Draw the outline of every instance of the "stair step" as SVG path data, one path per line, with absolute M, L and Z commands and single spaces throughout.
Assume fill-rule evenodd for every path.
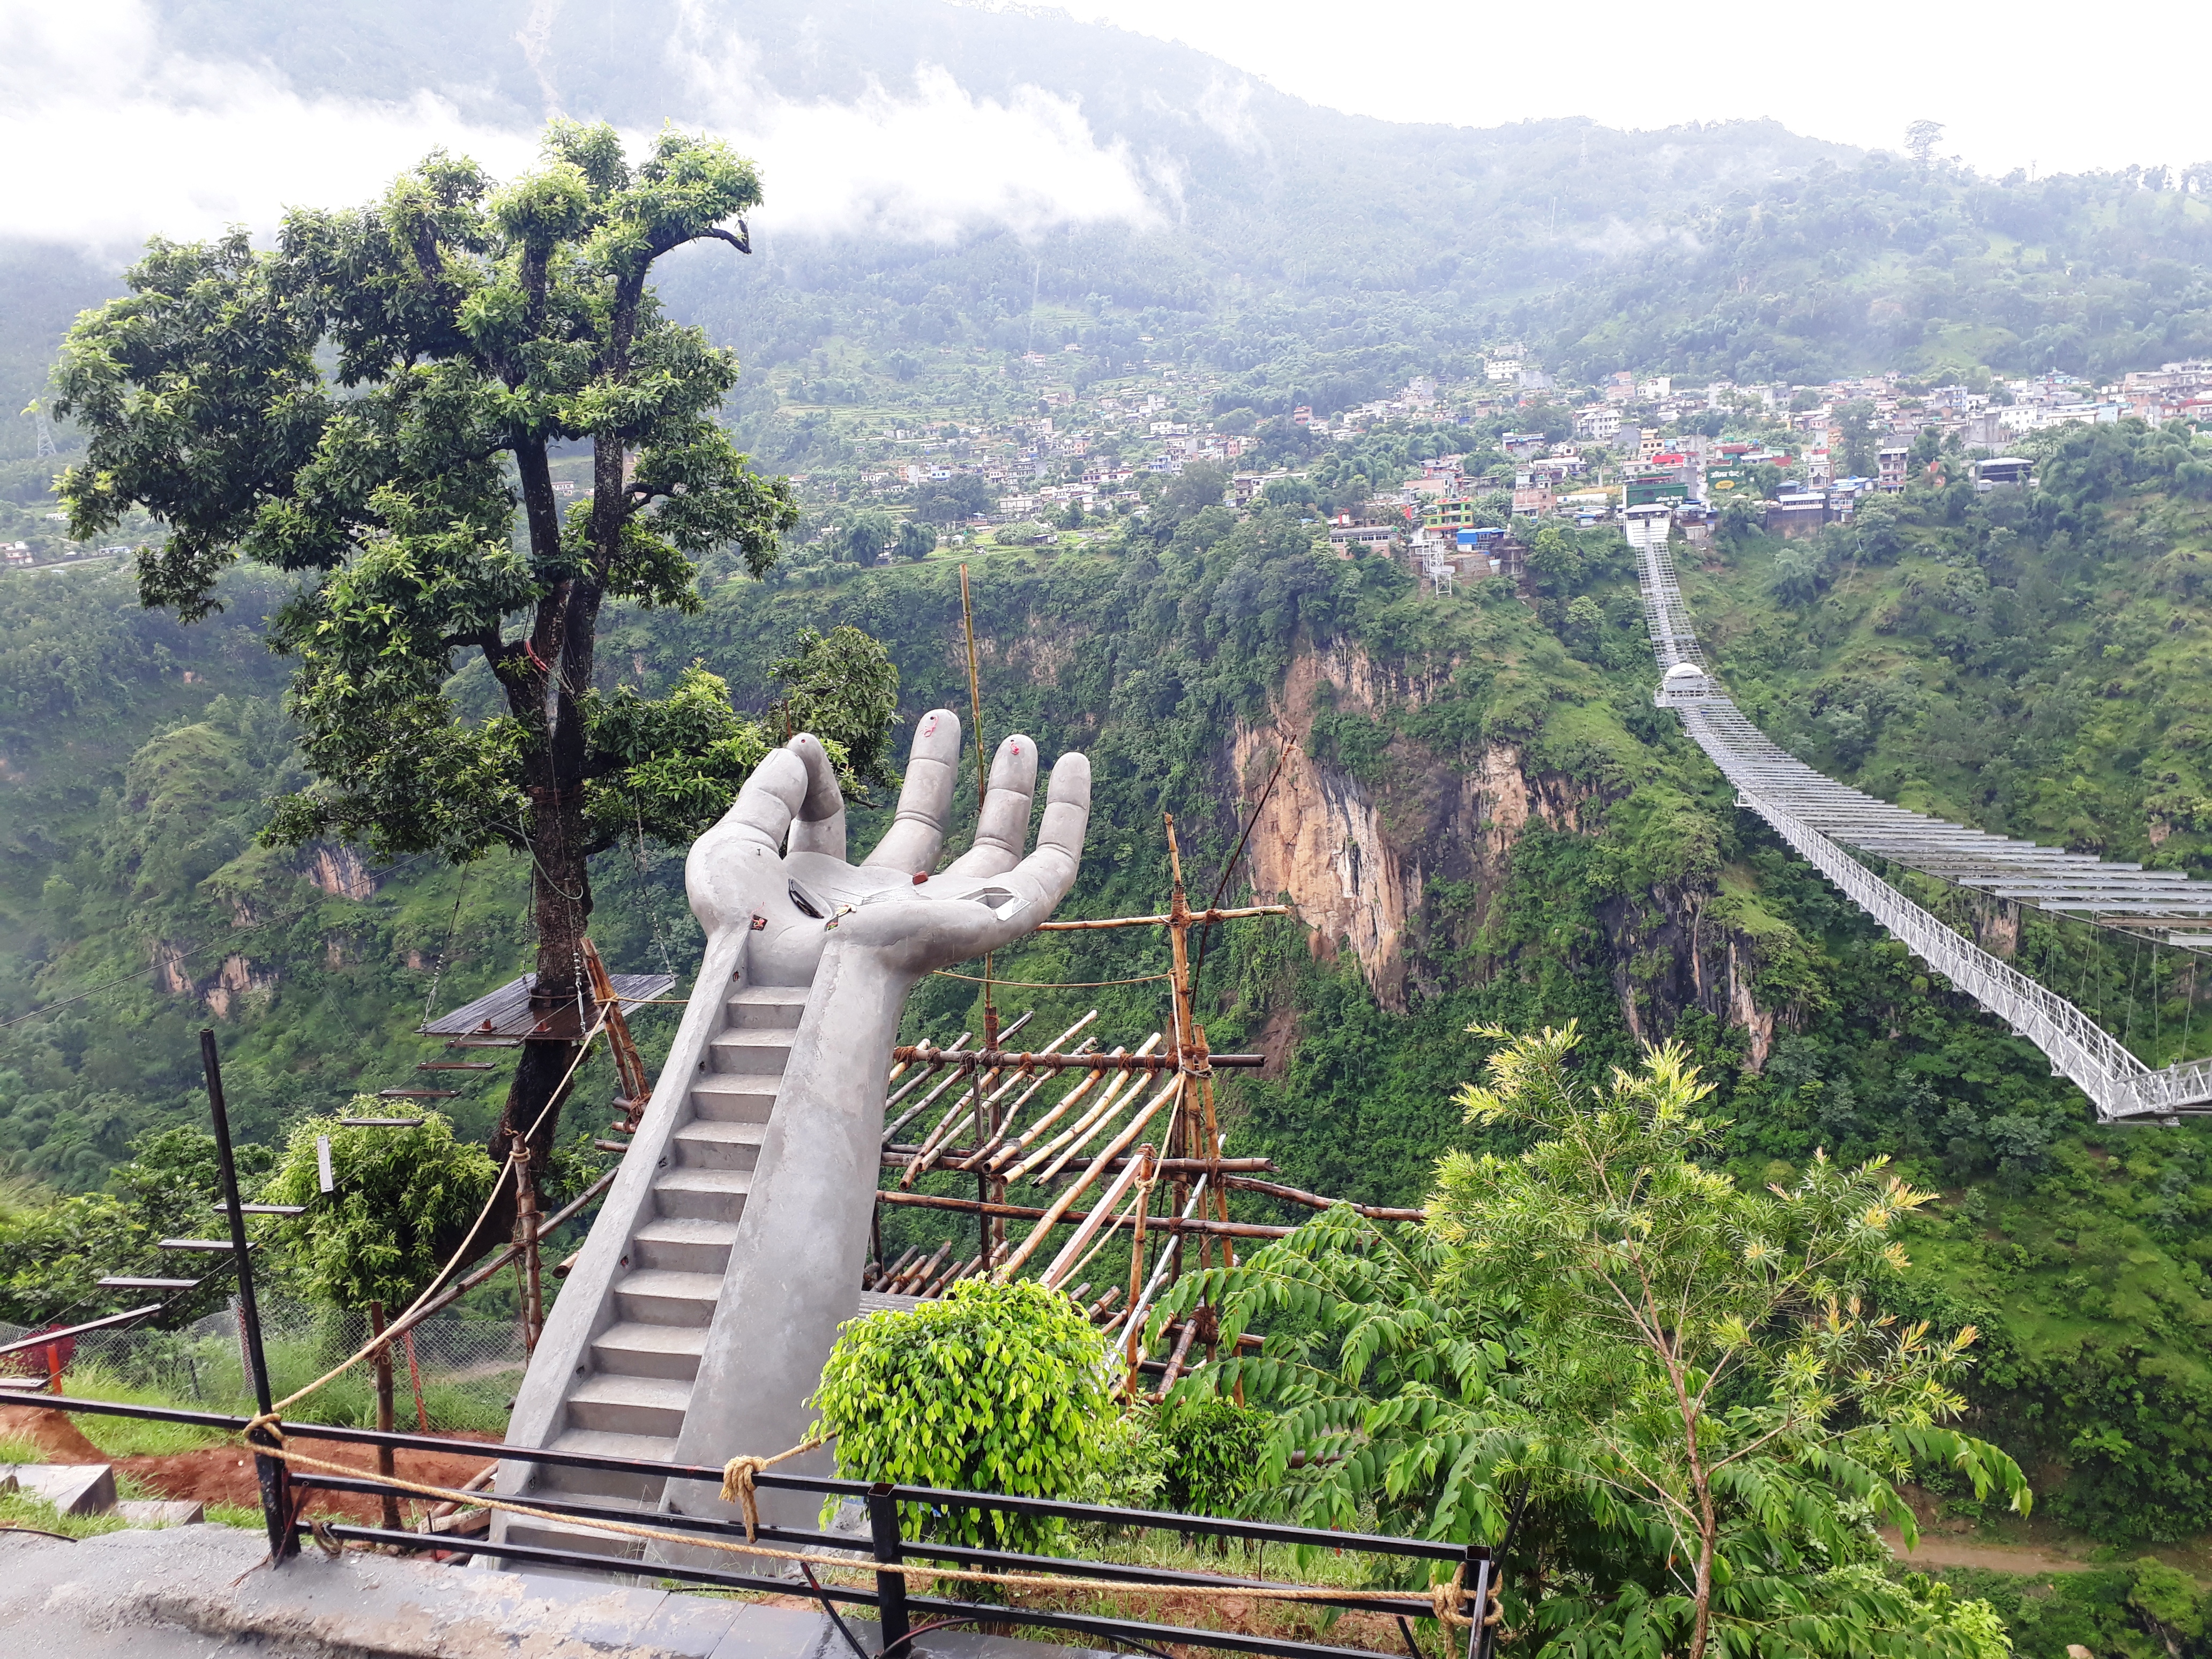
M 747 987 L 732 994 L 726 1002 L 726 1027 L 734 1030 L 796 1030 L 811 992 L 811 987 Z
M 505 1523 L 505 1540 L 513 1544 L 558 1550 L 567 1553 L 603 1556 L 617 1559 L 641 1560 L 646 1540 L 586 1528 L 580 1523 L 564 1523 L 520 1516 L 510 1516 Z M 509 1570 L 537 1573 L 545 1571 L 542 1564 L 516 1561 L 505 1564 Z
M 536 1465 L 535 1486 L 547 1492 L 620 1498 L 643 1506 L 658 1503 L 665 1478 L 544 1463 Z M 550 1449 L 656 1462 L 673 1461 L 677 1443 L 674 1438 L 569 1427 L 553 1441 Z
M 706 1073 L 696 1077 L 690 1092 L 690 1103 L 696 1121 L 766 1123 L 773 1109 L 779 1079 L 763 1074 Z
M 599 1373 L 673 1379 L 688 1382 L 696 1378 L 706 1340 L 706 1328 L 626 1322 L 615 1323 L 592 1341 L 592 1364 Z
M 665 1217 L 735 1222 L 742 1212 L 745 1195 L 749 1191 L 753 1171 L 747 1170 L 725 1170 L 680 1167 L 661 1172 L 653 1182 L 657 1208 Z
M 676 1130 L 673 1139 L 680 1166 L 712 1169 L 749 1170 L 756 1167 L 767 1125 L 755 1122 L 727 1122 L 696 1119 Z
M 599 1375 L 587 1377 L 571 1390 L 568 1401 L 568 1421 L 579 1429 L 674 1437 L 682 1429 L 693 1388 L 690 1381 L 622 1375 Z
M 726 1030 L 713 1038 L 710 1044 L 710 1070 L 720 1073 L 769 1076 L 780 1075 L 788 1058 L 795 1033 L 787 1030 Z
M 737 1232 L 736 1223 L 660 1215 L 648 1221 L 633 1235 L 630 1259 L 641 1268 L 720 1274 L 725 1271 Z
M 694 1326 L 703 1328 L 709 1322 L 724 1279 L 722 1274 L 661 1269 L 646 1269 L 628 1273 L 615 1283 L 614 1291 L 617 1304 L 627 1317 L 643 1322 Z

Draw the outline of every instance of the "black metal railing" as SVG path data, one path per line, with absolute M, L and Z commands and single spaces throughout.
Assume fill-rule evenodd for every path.
M 1072 1557 L 1044 1556 L 904 1535 L 899 1505 L 976 1510 L 1121 1529 L 1153 1529 L 1209 1539 L 1424 1560 L 1464 1570 L 1465 1613 L 1491 1602 L 1492 1553 L 1480 1546 L 962 1491 L 761 1472 L 756 1486 L 861 1501 L 868 1511 L 869 1537 L 762 1522 L 753 1539 L 772 1547 L 825 1550 L 890 1565 L 930 1562 L 968 1569 L 1214 1590 L 1281 1587 L 1279 1581 Z M 872 1589 L 818 1579 L 802 1588 L 829 1607 L 854 1604 L 875 1610 L 885 1650 L 915 1634 L 915 1620 L 1038 1626 L 1141 1645 L 1201 1646 L 1283 1659 L 1352 1659 L 1372 1652 L 1320 1641 L 1158 1623 L 1098 1612 L 971 1601 L 913 1592 L 903 1572 L 878 1572 Z M 803 1590 L 793 1579 L 757 1572 L 430 1532 L 300 1518 L 300 1498 L 288 1493 L 270 1524 L 290 1557 L 313 1527 L 330 1537 L 450 1555 L 494 1557 L 515 1565 L 654 1577 L 712 1588 L 791 1594 Z M 285 1421 L 285 1443 L 325 1442 L 447 1454 L 720 1486 L 722 1468 L 468 1440 L 428 1434 Z M 736 1547 L 750 1541 L 738 1522 L 536 1493 L 513 1499 L 556 1518 L 639 1524 Z M 244 1431 L 251 1419 L 222 1413 L 42 1395 L 27 1396 L 51 1408 Z M 1301 1596 L 1292 1606 L 1426 1617 L 1425 1591 L 1350 1589 Z M 413 1496 L 369 1472 L 346 1475 L 288 1469 L 278 1487 L 341 1494 Z M 1465 1659 L 1485 1659 L 1486 1632 L 1480 1620 L 1470 1629 Z
M 331 1538 L 599 1573 L 637 1574 L 718 1588 L 793 1594 L 799 1587 L 787 1577 L 536 1545 L 302 1519 L 295 1492 L 410 1495 L 374 1475 L 293 1471 L 281 1454 L 295 1441 L 345 1443 L 591 1470 L 661 1481 L 723 1482 L 723 1468 L 286 1419 L 281 1443 L 246 1417 L 8 1390 L 3 1394 L 57 1409 L 169 1422 L 241 1433 L 253 1450 L 273 1565 L 297 1556 L 301 1538 L 315 1528 Z M 968 1509 L 1131 1529 L 1426 1560 L 1462 1571 L 1461 1616 L 1470 1618 L 1465 1659 L 1486 1659 L 1495 1570 L 1492 1551 L 1475 1546 L 1208 1516 L 760 1471 L 756 1486 L 861 1500 L 869 1512 L 868 1555 L 884 1568 L 925 1561 L 970 1571 L 1030 1573 L 1209 1590 L 1280 1589 L 1265 1580 L 1018 1553 L 903 1536 L 898 1505 Z M 1030 1626 L 1099 1637 L 1143 1649 L 1169 1643 L 1292 1659 L 1371 1659 L 1370 1651 L 1289 1638 L 1157 1624 L 1103 1613 L 962 1601 L 912 1593 L 904 1571 L 877 1571 L 872 1590 L 819 1580 L 805 1567 L 807 1588 L 837 1623 L 859 1659 L 871 1659 L 835 1611 L 839 1603 L 873 1606 L 880 1625 L 882 1655 L 939 1625 Z M 738 1522 L 659 1510 L 648 1511 L 533 1495 L 514 1500 L 555 1516 L 652 1527 L 721 1544 L 757 1542 L 852 1553 L 857 1540 L 846 1534 L 761 1524 L 750 1539 Z M 256 1405 L 265 1418 L 272 1407 L 214 1032 L 204 1030 L 200 1043 L 241 1303 L 241 1319 Z M 1291 1605 L 1391 1613 L 1415 1659 L 1425 1659 L 1407 1620 L 1430 1613 L 1424 1591 L 1349 1591 L 1305 1595 Z

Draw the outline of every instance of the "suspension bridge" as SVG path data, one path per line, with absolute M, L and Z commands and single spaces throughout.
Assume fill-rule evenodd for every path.
M 1630 508 L 1626 534 L 1636 556 L 1649 634 L 1662 678 L 1654 702 L 1675 710 L 1688 733 L 1735 788 L 1738 805 L 1759 815 L 1788 844 L 1911 951 L 2046 1055 L 2053 1069 L 2084 1091 L 2102 1121 L 2174 1122 L 2182 1113 L 2212 1113 L 2212 1057 L 2153 1069 L 2081 1009 L 1949 927 L 1870 869 L 1854 852 L 2010 902 L 2092 922 L 2162 945 L 2212 950 L 2212 884 L 1986 833 L 1900 808 L 1827 778 L 1774 744 L 1737 709 L 1701 653 L 1668 548 L 1667 509 Z

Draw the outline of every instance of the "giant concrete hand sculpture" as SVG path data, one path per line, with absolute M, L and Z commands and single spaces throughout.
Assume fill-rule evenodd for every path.
M 806 1407 L 840 1325 L 855 1314 L 877 1186 L 890 1054 L 905 1000 L 923 974 L 1003 946 L 1044 921 L 1073 884 L 1088 820 L 1091 773 L 1082 754 L 1064 755 L 1054 769 L 1034 851 L 1023 854 L 1038 769 L 1035 744 L 1018 734 L 997 750 L 973 847 L 934 873 L 962 772 L 960 721 L 939 709 L 920 721 L 894 823 L 863 862 L 848 861 L 843 800 L 823 744 L 803 734 L 761 763 L 724 819 L 694 845 L 685 872 L 690 902 L 708 937 L 697 986 L 621 1173 L 556 1306 L 517 1401 L 509 1434 L 517 1443 L 717 1466 L 736 1455 L 771 1455 L 799 1443 L 811 1419 Z M 712 1486 L 672 1487 L 507 1464 L 500 1490 L 579 1491 L 695 1513 L 726 1513 Z M 814 1500 L 763 1490 L 763 1514 L 792 1525 L 810 1521 Z M 544 1527 L 502 1519 L 501 1535 L 516 1541 Z M 580 1538 L 545 1536 L 538 1541 L 590 1548 Z
M 807 985 L 833 957 L 851 988 L 836 997 L 842 1006 L 865 982 L 893 996 L 883 1031 L 884 1054 L 906 994 L 923 973 L 1002 946 L 1043 921 L 1072 886 L 1087 823 L 1091 774 L 1084 755 L 1066 754 L 1054 768 L 1035 852 L 1022 858 L 1037 773 L 1036 747 L 1025 735 L 1006 738 L 994 757 L 975 845 L 939 874 L 928 874 L 939 857 L 960 770 L 961 724 L 948 710 L 925 714 L 917 731 L 894 825 L 860 865 L 847 862 L 845 811 L 835 771 L 820 742 L 804 733 L 760 765 L 722 821 L 694 844 L 685 872 L 692 907 L 712 938 L 740 926 L 757 934 L 748 953 L 748 978 L 753 984 Z

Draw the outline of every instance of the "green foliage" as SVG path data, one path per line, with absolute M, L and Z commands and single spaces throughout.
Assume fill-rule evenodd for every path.
M 343 1127 L 335 1117 L 312 1117 L 295 1126 L 263 1198 L 269 1202 L 306 1205 L 307 1212 L 283 1224 L 278 1232 L 297 1260 L 296 1273 L 313 1297 L 355 1310 L 378 1302 L 394 1315 L 428 1286 L 488 1196 L 498 1170 L 481 1148 L 455 1140 L 451 1122 L 441 1113 L 426 1112 L 422 1124 L 410 1128 Z M 336 1191 L 320 1194 L 317 1139 L 328 1136 Z M 356 1115 L 374 1115 L 379 1107 L 374 1097 L 362 1096 L 352 1103 Z
M 1944 1468 L 2025 1510 L 2030 1495 L 2017 1467 L 1996 1448 L 1942 1426 L 1966 1405 L 1954 1388 L 1972 1331 L 1943 1343 L 1865 1305 L 1869 1295 L 1905 1267 L 1893 1230 L 1925 1200 L 1872 1165 L 1848 1173 L 1819 1160 L 1791 1188 L 1753 1195 L 1692 1160 L 1711 1132 L 1694 1109 L 1708 1091 L 1671 1046 L 1589 1090 L 1567 1070 L 1572 1029 L 1513 1039 L 1496 1031 L 1489 1085 L 1462 1093 L 1469 1118 L 1536 1137 L 1517 1158 L 1447 1156 L 1425 1234 L 1393 1237 L 1339 1211 L 1232 1268 L 1187 1277 L 1165 1302 L 1162 1321 L 1208 1299 L 1221 1308 L 1224 1339 L 1260 1318 L 1272 1327 L 1261 1355 L 1206 1368 L 1182 1391 L 1217 1395 L 1236 1384 L 1275 1414 L 1259 1480 L 1288 1510 L 1312 1522 L 1345 1524 L 1367 1507 L 1431 1536 L 1496 1542 L 1520 1505 L 1534 1507 L 1512 1570 L 1546 1592 L 1529 1613 L 1560 1652 L 1752 1650 L 1768 1621 L 1787 1620 L 1820 1648 L 1874 1632 L 1899 1652 L 1985 1652 L 1989 1630 L 1936 1613 L 1861 1565 L 1884 1558 L 1873 1522 L 1915 1528 L 1896 1486 L 1920 1466 Z
M 791 655 L 771 665 L 769 673 L 783 686 L 783 696 L 769 709 L 769 719 L 789 732 L 810 732 L 821 739 L 838 764 L 848 791 L 888 781 L 889 744 L 897 706 L 898 673 L 883 645 L 856 627 L 842 624 L 823 635 L 810 627 L 800 628 Z
M 823 1429 L 836 1434 L 839 1471 L 847 1478 L 1071 1500 L 1084 1489 L 1093 1446 L 1110 1411 L 1108 1350 L 1102 1336 L 1066 1296 L 1029 1280 L 1005 1285 L 972 1279 L 911 1310 L 868 1316 L 848 1327 L 833 1352 L 813 1401 Z M 1059 1522 L 1008 1514 L 907 1505 L 924 1535 L 1033 1553 L 1054 1549 L 1063 1531 Z
M 2202 1659 L 2212 1649 L 2201 1626 L 2208 1598 L 2185 1573 L 2149 1557 L 2130 1563 L 2033 1576 L 1962 1568 L 1940 1569 L 1940 1577 L 1957 1597 L 1973 1597 L 2002 1620 L 2021 1659 L 2066 1659 L 2069 1647 L 2120 1659 Z M 2192 1612 L 2200 1626 L 2191 1631 Z
M 27 1325 L 52 1323 L 111 1297 L 96 1285 L 107 1274 L 161 1275 L 174 1267 L 156 1247 L 162 1237 L 206 1236 L 211 1208 L 220 1196 L 213 1136 L 182 1127 L 144 1134 L 131 1144 L 130 1159 L 111 1170 L 106 1191 L 61 1197 L 21 1183 L 0 1191 L 0 1318 Z M 272 1161 L 269 1148 L 247 1145 L 236 1149 L 241 1183 L 268 1171 Z M 179 1310 L 188 1316 L 206 1311 L 220 1298 L 221 1290 L 211 1290 Z
M 1221 1398 L 1179 1402 L 1165 1412 L 1158 1431 L 1166 1445 L 1165 1487 L 1168 1507 L 1182 1512 L 1223 1516 L 1240 1514 L 1255 1487 L 1259 1472 L 1258 1455 L 1269 1427 L 1265 1414 Z
M 633 167 L 611 129 L 556 121 L 547 131 L 544 167 L 501 189 L 471 164 L 434 154 L 368 210 L 290 212 L 275 252 L 255 253 L 242 232 L 212 246 L 156 243 L 128 276 L 132 292 L 81 319 L 63 351 L 60 404 L 90 433 L 87 459 L 60 482 L 74 533 L 88 537 L 143 507 L 167 526 L 167 539 L 140 557 L 141 600 L 196 620 L 216 608 L 216 579 L 240 555 L 306 579 L 275 618 L 271 642 L 298 661 L 289 706 L 313 787 L 291 796 L 266 833 L 280 844 L 336 835 L 389 854 L 425 852 L 465 862 L 494 846 L 535 844 L 563 886 L 582 878 L 581 859 L 654 806 L 653 832 L 679 836 L 709 822 L 743 747 L 711 732 L 705 757 L 641 748 L 647 739 L 694 737 L 703 682 L 686 681 L 663 719 L 635 708 L 589 711 L 597 614 L 605 600 L 695 609 L 695 559 L 733 544 L 757 573 L 797 515 L 787 489 L 753 474 L 713 417 L 736 377 L 734 356 L 663 318 L 646 282 L 657 258 L 696 240 L 742 240 L 718 226 L 761 199 L 752 167 L 717 143 L 665 130 Z M 505 696 L 505 712 L 473 722 L 460 718 L 447 690 L 458 651 L 480 651 Z M 549 445 L 576 439 L 593 446 L 594 495 L 561 519 L 549 470 Z M 589 811 L 580 785 L 611 787 L 634 811 Z M 504 618 L 530 615 L 526 636 L 506 638 Z M 580 810 L 598 840 L 575 846 Z

